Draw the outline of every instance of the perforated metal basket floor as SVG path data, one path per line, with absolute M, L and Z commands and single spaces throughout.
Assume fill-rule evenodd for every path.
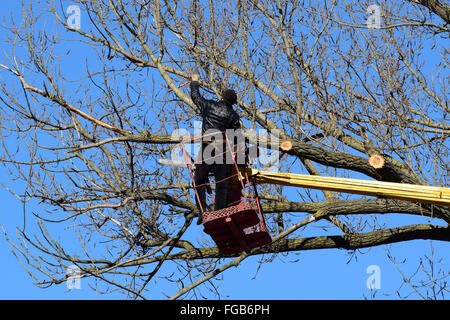
M 272 241 L 269 233 L 267 229 L 260 219 L 256 210 L 256 204 L 252 201 L 243 201 L 234 206 L 215 211 L 203 212 L 203 223 L 206 233 L 208 233 L 217 245 L 220 251 L 225 254 L 238 253 L 244 251 L 248 252 L 253 248 L 268 244 Z

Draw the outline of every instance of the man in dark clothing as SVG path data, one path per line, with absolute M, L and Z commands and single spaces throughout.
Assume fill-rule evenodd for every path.
M 213 171 L 216 183 L 216 190 L 214 210 L 219 210 L 225 208 L 228 203 L 228 189 L 230 177 L 229 166 L 226 162 L 227 157 L 226 152 L 228 148 L 226 144 L 222 133 L 229 129 L 237 130 L 241 128 L 238 114 L 232 107 L 237 101 L 237 97 L 234 90 L 229 89 L 224 92 L 220 101 L 208 100 L 201 96 L 199 89 L 198 75 L 195 73 L 190 84 L 191 94 L 191 99 L 198 108 L 203 119 L 202 130 L 202 136 L 203 136 L 201 152 L 201 162 L 196 164 L 194 179 L 200 201 L 196 198 L 197 204 L 200 210 L 200 203 L 204 211 L 208 210 L 206 202 L 206 187 L 209 172 Z M 202 222 L 202 217 L 199 213 L 198 225 Z

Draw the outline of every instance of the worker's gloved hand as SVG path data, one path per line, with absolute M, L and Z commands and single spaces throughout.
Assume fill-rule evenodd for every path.
M 191 80 L 194 81 L 198 82 L 199 80 L 198 69 L 195 69 L 195 71 L 193 75 L 191 76 Z

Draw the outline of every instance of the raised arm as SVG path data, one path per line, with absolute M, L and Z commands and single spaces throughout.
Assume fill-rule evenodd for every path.
M 198 81 L 198 74 L 196 73 L 192 76 L 192 80 L 190 84 L 191 94 L 191 98 L 196 106 L 200 109 L 200 114 L 203 116 L 205 112 L 207 104 L 206 101 L 207 101 L 200 93 L 200 89 L 199 91 L 200 84 Z

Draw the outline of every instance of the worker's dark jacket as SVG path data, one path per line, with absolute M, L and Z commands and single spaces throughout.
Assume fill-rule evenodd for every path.
M 228 129 L 240 129 L 239 116 L 233 108 L 232 106 L 228 105 L 223 102 L 211 100 L 208 100 L 202 97 L 199 90 L 199 83 L 195 81 L 190 83 L 191 91 L 191 98 L 196 106 L 200 107 L 200 113 L 203 119 L 202 132 L 203 136 L 208 130 L 213 129 L 220 131 L 225 131 Z

